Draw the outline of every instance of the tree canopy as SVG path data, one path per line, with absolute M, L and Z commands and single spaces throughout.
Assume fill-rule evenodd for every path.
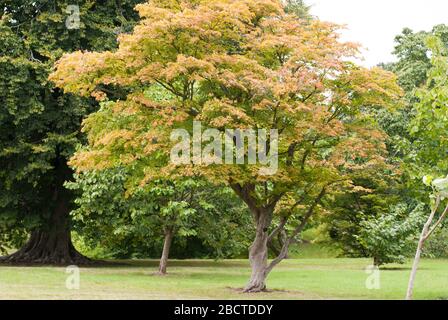
M 338 26 L 317 20 L 301 19 L 294 14 L 288 14 L 279 0 L 254 0 L 216 1 L 154 1 L 136 6 L 142 19 L 131 34 L 119 36 L 119 50 L 104 52 L 77 52 L 63 56 L 50 79 L 67 92 L 91 95 L 103 102 L 100 111 L 90 116 L 84 123 L 84 129 L 88 136 L 89 146 L 76 153 L 70 163 L 79 170 L 102 169 L 119 166 L 132 166 L 134 184 L 141 185 L 162 177 L 203 176 L 216 183 L 227 183 L 251 210 L 257 229 L 256 237 L 250 252 L 253 274 L 246 291 L 264 290 L 266 276 L 273 267 L 284 258 L 288 248 L 315 212 L 323 209 L 320 205 L 324 197 L 343 188 L 360 188 L 353 184 L 352 175 L 357 172 L 386 170 L 384 135 L 370 116 L 375 108 L 391 108 L 402 93 L 394 75 L 379 68 L 364 69 L 349 60 L 357 55 L 356 45 L 339 41 Z M 180 128 L 193 132 L 193 120 L 200 121 L 204 127 L 219 129 L 223 135 L 226 128 L 247 129 L 276 129 L 279 133 L 277 154 L 279 167 L 275 175 L 266 175 L 261 164 L 227 165 L 198 163 L 179 166 L 170 162 L 170 151 L 174 144 L 169 137 L 173 129 Z M 268 234 L 274 215 L 282 220 L 272 234 L 277 233 L 290 222 L 294 227 L 278 258 L 267 266 L 267 250 Z M 106 84 L 130 90 L 125 100 L 117 100 L 106 90 L 101 90 Z M 154 90 L 166 92 L 163 99 L 154 94 Z
M 115 47 L 117 34 L 131 30 L 137 15 L 133 8 L 137 1 L 105 1 L 100 4 L 90 1 L 77 1 L 82 17 L 78 28 L 68 29 L 66 25 L 68 1 L 0 1 L 0 36 L 2 43 L 0 50 L 0 71 L 2 75 L 0 82 L 0 166 L 0 248 L 18 247 L 27 238 L 30 231 L 33 235 L 28 245 L 16 254 L 5 259 L 11 262 L 36 262 L 63 263 L 83 259 L 75 251 L 70 241 L 68 218 L 72 197 L 63 186 L 64 181 L 71 179 L 72 171 L 67 165 L 67 160 L 73 153 L 77 144 L 83 139 L 79 128 L 83 117 L 96 109 L 96 103 L 91 99 L 83 99 L 74 95 L 65 95 L 47 80 L 54 63 L 65 52 L 80 50 L 109 50 Z M 37 248 L 36 243 L 40 243 L 43 247 Z

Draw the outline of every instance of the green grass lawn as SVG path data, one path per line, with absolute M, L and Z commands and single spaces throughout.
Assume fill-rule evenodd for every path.
M 365 282 L 368 276 L 364 271 L 371 261 L 367 259 L 331 259 L 305 259 L 285 261 L 274 270 L 268 280 L 268 286 L 271 292 L 259 294 L 243 294 L 239 289 L 243 287 L 249 275 L 248 261 L 242 260 L 234 260 L 218 261 L 202 260 L 170 261 L 169 275 L 162 277 L 153 274 L 157 266 L 157 261 L 125 261 L 128 265 L 88 268 L 81 268 L 81 284 L 79 290 L 69 290 L 65 288 L 66 277 L 65 268 L 47 267 L 18 267 L 0 266 L 0 299 L 402 299 L 405 294 L 410 265 L 391 265 L 380 273 L 381 290 L 366 290 Z M 448 299 L 448 260 L 423 260 L 416 283 L 415 299 Z

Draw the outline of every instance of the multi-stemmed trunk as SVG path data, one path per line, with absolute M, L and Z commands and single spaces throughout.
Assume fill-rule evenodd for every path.
M 239 197 L 246 203 L 252 214 L 256 225 L 256 234 L 255 239 L 250 248 L 249 253 L 249 259 L 252 270 L 251 277 L 244 290 L 246 292 L 260 292 L 266 290 L 266 281 L 267 277 L 274 267 L 278 265 L 283 260 L 287 258 L 290 245 L 297 242 L 296 237 L 303 231 L 311 217 L 325 195 L 328 187 L 344 180 L 338 180 L 328 183 L 322 187 L 320 192 L 309 205 L 307 210 L 304 214 L 299 225 L 288 235 L 286 231 L 286 226 L 291 215 L 293 214 L 296 207 L 304 202 L 304 197 L 300 198 L 289 210 L 290 215 L 281 216 L 279 225 L 269 234 L 273 218 L 274 210 L 284 194 L 280 193 L 270 198 L 268 203 L 256 198 L 256 186 L 253 184 L 242 185 L 231 180 L 229 185 Z M 276 236 L 282 237 L 282 247 L 275 259 L 268 263 L 268 246 Z M 268 187 L 265 183 L 265 191 L 268 192 Z M 266 205 L 260 205 L 263 201 Z
M 254 201 L 245 201 L 250 203 L 250 207 L 256 222 L 256 234 L 255 239 L 250 248 L 249 254 L 249 258 L 252 270 L 251 278 L 244 291 L 247 292 L 260 292 L 266 290 L 266 279 L 270 272 L 282 261 L 287 258 L 290 245 L 296 242 L 295 238 L 304 230 L 310 218 L 314 213 L 316 208 L 326 193 L 326 188 L 325 186 L 311 204 L 303 217 L 301 222 L 288 237 L 285 233 L 283 236 L 282 247 L 278 255 L 268 264 L 268 246 L 274 237 L 285 232 L 285 227 L 288 221 L 288 217 L 283 217 L 278 225 L 271 234 L 268 233 L 272 222 L 274 209 L 277 202 L 272 202 L 268 207 L 257 207 L 253 205 Z
M 170 250 L 174 234 L 174 232 L 172 228 L 168 228 L 170 229 L 165 230 L 164 244 L 162 254 L 159 265 L 159 274 L 162 275 L 166 275 L 167 271 L 167 266 L 169 255 Z
M 250 280 L 245 289 L 245 292 L 260 292 L 266 290 L 266 279 L 269 273 L 268 262 L 268 249 L 269 229 L 272 219 L 272 211 L 264 209 L 261 209 L 256 211 L 256 234 L 255 239 L 249 250 L 249 259 L 252 271 Z

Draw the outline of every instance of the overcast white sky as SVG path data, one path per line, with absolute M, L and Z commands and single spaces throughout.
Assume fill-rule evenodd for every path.
M 394 61 L 391 53 L 394 47 L 394 37 L 401 32 L 403 28 L 408 27 L 415 31 L 426 30 L 431 30 L 434 25 L 443 23 L 448 24 L 448 0 L 305 0 L 307 4 L 312 5 L 311 13 L 323 20 L 347 25 L 348 30 L 344 32 L 344 40 L 361 43 L 360 44 L 369 50 L 363 53 L 366 60 L 362 63 L 370 67 L 382 62 Z

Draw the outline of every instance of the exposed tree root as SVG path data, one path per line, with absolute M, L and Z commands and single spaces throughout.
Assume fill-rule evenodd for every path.
M 19 265 L 55 265 L 62 266 L 75 265 L 79 266 L 94 265 L 96 262 L 80 254 L 74 247 L 70 238 L 70 234 L 65 232 L 57 234 L 50 234 L 40 231 L 33 231 L 29 240 L 20 250 L 8 256 L 0 257 L 0 263 L 4 264 Z

